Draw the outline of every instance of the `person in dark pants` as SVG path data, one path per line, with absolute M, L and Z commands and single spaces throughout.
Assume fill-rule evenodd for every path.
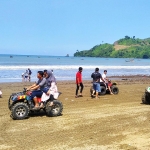
M 76 94 L 75 98 L 82 97 L 83 97 L 82 94 L 82 92 L 84 87 L 82 81 L 82 74 L 83 68 L 81 67 L 79 67 L 79 70 L 76 74 Z M 80 92 L 79 96 L 78 93 L 78 91 L 80 86 L 81 87 Z
M 34 100 L 35 106 L 33 109 L 38 110 L 36 109 L 40 109 L 39 104 L 37 97 L 41 97 L 43 93 L 43 89 L 45 88 L 46 84 L 46 79 L 43 77 L 44 75 L 43 71 L 38 71 L 37 75 L 38 81 L 38 82 L 27 88 L 27 90 L 31 90 L 32 91 L 31 98 L 32 99 Z
M 29 81 L 30 83 L 31 80 L 31 75 L 32 73 L 29 67 L 28 69 L 28 73 L 29 77 L 28 75 Z

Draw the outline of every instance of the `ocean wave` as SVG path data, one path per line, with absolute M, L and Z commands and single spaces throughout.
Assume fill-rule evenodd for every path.
M 77 69 L 80 67 L 76 65 L 39 65 L 35 66 L 37 65 L 23 66 L 15 66 L 11 65 L 13 66 L 0 66 L 0 70 L 24 70 L 28 68 L 35 70 L 39 70 L 39 69 L 43 70 L 44 69 L 53 69 L 66 70 L 70 70 Z M 93 66 L 95 65 L 91 66 L 93 65 L 90 66 L 86 65 L 82 65 L 83 69 L 87 69 L 85 70 L 92 69 L 96 69 L 94 68 L 99 67 L 99 69 L 150 69 L 150 66 L 118 66 L 120 65 L 116 66 L 108 66 L 104 65 L 98 66 L 100 65 L 95 66 L 97 65 Z

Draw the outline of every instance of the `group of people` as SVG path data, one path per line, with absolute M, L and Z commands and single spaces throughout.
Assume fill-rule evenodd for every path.
M 43 108 L 44 104 L 44 102 L 48 100 L 49 98 L 51 102 L 50 105 L 51 106 L 53 105 L 53 101 L 54 97 L 56 100 L 59 94 L 58 91 L 56 84 L 56 79 L 53 74 L 52 71 L 45 70 L 43 71 L 38 71 L 37 75 L 38 81 L 34 84 L 31 86 L 27 88 L 27 90 L 31 90 L 32 91 L 31 98 L 32 99 L 34 100 L 35 105 L 33 109 L 37 110 L 38 109 Z M 38 97 L 41 97 L 41 103 L 39 107 Z
M 99 68 L 95 68 L 95 73 L 94 71 L 91 75 L 92 80 L 93 78 L 93 92 L 91 96 L 94 97 L 95 92 L 96 94 L 95 98 L 97 98 L 95 99 L 99 98 L 98 96 L 101 91 L 100 84 L 102 81 L 105 85 L 107 89 L 108 88 L 110 92 L 110 94 L 113 94 L 110 87 L 111 87 L 111 81 L 106 77 L 107 71 L 108 70 L 104 70 L 104 72 L 102 76 L 99 72 Z M 79 67 L 79 69 L 77 73 L 76 74 L 76 91 L 75 98 L 81 97 L 83 96 L 82 93 L 84 86 L 82 80 L 82 74 L 83 68 L 81 67 Z M 80 94 L 78 94 L 79 89 L 80 87 Z
M 26 89 L 32 91 L 31 98 L 32 99 L 34 100 L 35 105 L 33 109 L 37 110 L 38 109 L 43 108 L 44 104 L 44 102 L 50 99 L 50 106 L 54 105 L 53 104 L 53 100 L 54 98 L 57 99 L 59 94 L 58 89 L 56 83 L 56 79 L 53 73 L 53 70 L 47 71 L 49 70 L 46 70 L 42 71 L 38 71 L 37 76 L 38 80 L 36 83 Z M 92 97 L 94 97 L 95 92 L 96 94 L 95 98 L 99 98 L 98 96 L 101 91 L 100 84 L 100 82 L 103 82 L 106 86 L 106 88 L 108 88 L 110 92 L 110 94 L 113 94 L 110 87 L 111 85 L 111 81 L 106 77 L 107 71 L 108 70 L 104 70 L 104 72 L 102 76 L 99 72 L 99 68 L 97 68 L 94 70 L 96 71 L 91 74 L 91 78 L 93 79 L 93 90 Z M 77 73 L 76 74 L 76 91 L 75 98 L 82 97 L 84 96 L 82 94 L 84 86 L 82 80 L 82 74 L 83 68 L 81 67 L 79 67 L 79 69 Z M 41 102 L 39 107 L 39 105 L 38 97 L 41 97 Z M 78 95 L 79 87 L 80 88 L 80 92 Z M 27 75 L 24 76 L 27 78 Z M 29 73 L 28 74 L 29 76 Z M 31 73 L 30 74 L 31 76 Z
M 29 68 L 23 73 L 22 74 L 22 82 L 28 82 L 29 81 L 30 83 L 31 79 L 31 75 L 32 73 L 30 68 Z

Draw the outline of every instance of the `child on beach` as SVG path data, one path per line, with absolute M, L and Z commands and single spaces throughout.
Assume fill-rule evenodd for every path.
M 2 98 L 2 92 L 0 88 L 0 98 Z

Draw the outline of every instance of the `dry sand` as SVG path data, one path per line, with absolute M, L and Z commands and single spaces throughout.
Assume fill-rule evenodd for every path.
M 98 100 L 90 98 L 89 90 L 91 86 L 90 81 L 85 81 L 84 84 L 85 86 L 83 94 L 85 96 L 82 98 L 74 98 L 75 88 L 74 82 L 66 81 L 57 83 L 59 90 L 63 93 L 58 100 L 62 101 L 64 108 L 62 116 L 56 117 L 46 117 L 44 113 L 39 114 L 31 116 L 27 119 L 23 120 L 12 120 L 10 117 L 10 112 L 8 109 L 7 104 L 9 96 L 11 93 L 20 91 L 26 86 L 30 83 L 6 83 L 0 84 L 3 92 L 3 98 L 0 99 L 0 150 L 71 150 L 122 150 L 150 150 L 150 105 L 141 104 L 141 97 L 144 89 L 149 85 L 150 81 L 149 77 L 137 78 L 138 77 L 130 79 L 124 80 L 120 80 L 117 82 L 120 91 L 118 95 L 109 95 L 101 96 Z

